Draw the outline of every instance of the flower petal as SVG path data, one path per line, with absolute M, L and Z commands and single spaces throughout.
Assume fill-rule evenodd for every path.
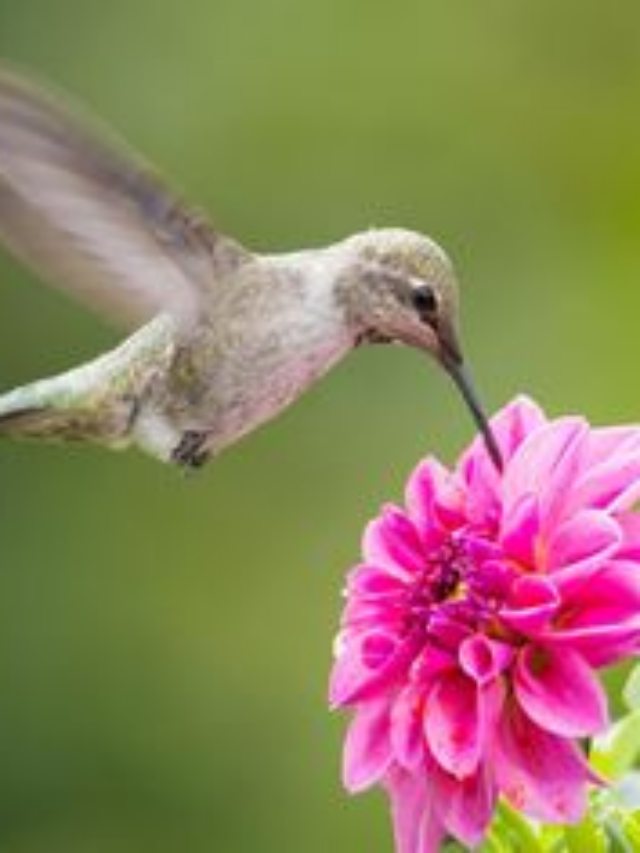
M 456 658 L 452 652 L 442 647 L 428 643 L 417 655 L 411 666 L 409 674 L 411 682 L 420 685 L 426 691 L 436 677 L 445 672 L 455 670 L 457 666 Z
M 533 568 L 535 564 L 536 552 L 536 545 L 540 532 L 540 515 L 537 496 L 533 494 L 524 494 L 514 502 L 509 512 L 504 515 L 502 523 L 501 542 L 505 555 L 517 561 L 522 565 Z
M 521 444 L 504 474 L 502 493 L 504 514 L 507 518 L 524 495 L 536 495 L 540 513 L 540 522 L 543 529 L 552 524 L 559 515 L 580 465 L 583 449 L 589 433 L 588 424 L 581 418 L 567 417 L 556 420 L 534 432 Z
M 475 848 L 481 841 L 491 820 L 497 797 L 497 789 L 489 774 L 488 770 L 485 766 L 473 775 L 460 780 L 442 772 L 436 774 L 435 779 L 436 797 L 441 818 L 450 834 L 466 846 Z
M 623 540 L 619 551 L 617 557 L 623 560 L 633 561 L 637 564 L 640 564 L 640 514 L 636 513 L 626 513 L 617 516 L 617 520 L 622 536 Z
M 425 543 L 429 544 L 440 535 L 443 526 L 450 527 L 458 526 L 463 520 L 463 502 L 461 492 L 457 487 L 450 472 L 434 458 L 430 457 L 420 463 L 411 475 L 406 488 L 406 504 L 411 518 L 420 532 Z
M 431 753 L 439 765 L 457 778 L 463 778 L 475 772 L 481 759 L 484 738 L 483 721 L 481 717 L 478 690 L 473 681 L 461 673 L 456 672 L 442 676 L 436 681 L 427 698 L 425 709 L 425 734 Z
M 582 577 L 587 578 L 587 573 L 605 563 L 619 548 L 622 542 L 622 536 L 620 528 L 616 521 L 601 511 L 593 510 L 582 510 L 564 522 L 551 537 L 547 550 L 546 568 L 550 571 L 565 570 L 571 569 L 577 578 Z
M 460 665 L 464 673 L 474 680 L 479 685 L 485 685 L 496 679 L 502 672 L 508 668 L 513 658 L 513 647 L 500 641 L 490 639 L 483 635 L 477 634 L 465 639 L 459 647 L 459 657 Z
M 501 621 L 507 626 L 527 636 L 536 636 L 547 626 L 558 611 L 561 604 L 561 599 L 554 584 L 546 577 L 534 575 L 523 575 L 513 584 L 510 594 L 508 604 L 501 608 L 499 614 Z
M 464 487 L 466 495 L 466 509 L 468 519 L 474 523 L 494 523 L 499 519 L 501 504 L 501 477 L 492 461 L 488 456 L 484 440 L 479 435 L 458 461 L 457 470 Z M 505 470 L 509 468 L 510 461 L 522 442 L 533 432 L 543 426 L 546 420 L 538 406 L 526 397 L 518 397 L 490 420 L 490 427 L 502 454 Z
M 379 691 L 390 688 L 396 681 L 398 677 L 407 667 L 415 654 L 416 648 L 414 643 L 403 639 L 391 632 L 380 629 L 351 635 L 339 651 L 331 676 L 329 695 L 332 707 L 350 705 L 376 695 Z
M 593 777 L 579 749 L 570 741 L 545 732 L 528 719 L 514 703 L 505 715 L 496 730 L 495 751 L 493 764 L 499 788 L 514 807 L 543 822 L 556 823 L 570 823 L 579 820 L 586 806 L 586 787 Z
M 386 772 L 392 760 L 392 753 L 390 739 L 389 707 L 387 701 L 365 703 L 358 708 L 349 728 L 345 743 L 343 759 L 343 784 L 350 793 L 357 793 L 369 787 L 381 779 Z
M 640 639 L 640 566 L 635 562 L 617 561 L 610 563 L 592 576 L 587 584 L 579 586 L 573 583 L 563 590 L 561 572 L 558 579 L 563 601 L 562 606 L 555 618 L 540 635 L 546 644 L 569 646 L 580 652 L 592 666 L 601 666 L 609 664 L 637 650 Z
M 358 631 L 383 627 L 387 631 L 401 630 L 404 597 L 407 589 L 407 582 L 386 569 L 366 564 L 362 564 L 352 569 L 348 576 L 346 591 L 347 603 L 343 612 L 342 622 L 344 627 Z
M 389 505 L 383 508 L 382 514 L 367 525 L 363 539 L 363 553 L 366 562 L 389 570 L 398 574 L 400 578 L 406 578 L 422 568 L 424 561 L 420 539 L 414 525 L 404 513 L 396 507 Z
M 605 509 L 611 512 L 630 509 L 640 495 L 640 451 L 636 449 L 635 453 L 618 454 L 587 470 L 572 489 L 570 507 L 571 513 L 586 507 Z
M 599 463 L 608 461 L 613 457 L 620 454 L 626 454 L 640 451 L 640 429 L 635 426 L 616 426 L 593 429 L 590 436 L 588 451 L 588 467 L 594 467 Z
M 439 853 L 445 832 L 442 823 L 437 815 L 435 799 L 432 794 L 429 777 L 425 774 L 417 776 L 396 769 L 388 774 L 385 785 L 391 801 L 396 853 Z
M 600 668 L 609 666 L 620 661 L 625 657 L 638 655 L 640 651 L 640 615 L 632 621 L 628 621 L 621 625 L 613 627 L 609 625 L 592 625 L 588 627 L 569 629 L 554 633 L 552 640 L 558 646 L 568 647 L 576 649 L 593 668 Z
M 567 737 L 583 737 L 592 735 L 602 730 L 607 725 L 607 712 L 606 695 L 591 668 L 579 654 L 569 649 L 529 646 L 522 650 L 516 663 L 514 682 L 517 700 L 533 722 L 552 733 Z
M 393 704 L 391 712 L 391 725 L 390 736 L 393 753 L 396 760 L 404 769 L 414 772 L 424 768 L 425 754 L 423 721 L 424 717 L 424 689 L 410 684 L 399 693 Z
M 363 564 L 353 569 L 348 575 L 347 593 L 348 597 L 357 597 L 362 600 L 377 602 L 381 600 L 392 599 L 406 591 L 407 585 L 401 579 L 379 567 Z

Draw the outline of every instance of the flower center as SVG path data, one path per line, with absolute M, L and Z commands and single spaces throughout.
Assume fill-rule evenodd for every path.
M 461 588 L 468 571 L 468 558 L 460 543 L 447 542 L 432 556 L 427 560 L 426 576 L 423 580 L 429 586 L 432 602 L 437 603 L 452 599 L 458 599 L 465 593 Z
M 408 591 L 406 601 L 406 633 L 435 637 L 449 645 L 453 641 L 456 645 L 462 636 L 486 626 L 495 619 L 496 611 L 502 601 L 507 587 L 504 569 L 496 560 L 487 558 L 494 549 L 479 539 L 461 532 L 453 535 L 436 550 L 429 554 L 421 571 Z

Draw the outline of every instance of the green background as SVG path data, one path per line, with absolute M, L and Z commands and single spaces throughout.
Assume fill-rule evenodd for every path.
M 344 719 L 327 713 L 324 696 L 344 571 L 357 556 L 360 529 L 383 501 L 398 496 L 406 473 L 428 448 L 451 460 L 472 434 L 468 417 L 443 377 L 414 353 L 384 348 L 358 352 L 288 413 L 191 479 L 133 453 L 7 444 L 0 447 L 0 852 L 21 853 L 137 853 L 389 851 L 386 807 L 380 794 L 349 801 L 339 788 L 339 756 Z M 490 409 L 525 390 L 555 413 L 580 410 L 599 423 L 640 418 L 637 372 L 640 304 L 640 5 L 634 0 L 599 3 L 582 0 L 369 2 L 280 0 L 0 0 L 0 53 L 52 79 L 85 101 L 158 165 L 222 227 L 254 247 L 272 251 L 325 243 L 373 225 L 405 225 L 436 236 L 455 258 L 463 285 L 463 324 L 467 351 Z M 0 383 L 6 388 L 77 363 L 117 342 L 117 335 L 2 255 L 0 259 Z

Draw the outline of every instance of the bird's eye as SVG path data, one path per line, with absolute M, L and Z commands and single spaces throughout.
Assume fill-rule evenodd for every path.
M 417 312 L 422 317 L 427 317 L 434 314 L 437 310 L 438 306 L 437 298 L 432 288 L 424 284 L 413 289 L 411 297 L 413 306 Z

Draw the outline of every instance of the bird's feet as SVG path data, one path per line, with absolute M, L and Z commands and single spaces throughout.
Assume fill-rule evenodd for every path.
M 203 466 L 209 457 L 209 452 L 206 447 L 207 441 L 209 437 L 208 433 L 192 430 L 184 432 L 180 441 L 171 454 L 172 461 L 185 470 L 195 470 Z

